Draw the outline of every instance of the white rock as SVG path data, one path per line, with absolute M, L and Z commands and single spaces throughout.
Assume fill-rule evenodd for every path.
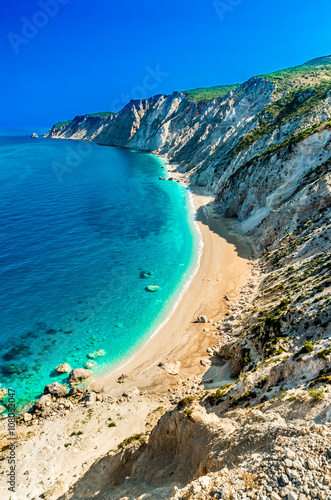
M 180 370 L 181 363 L 182 362 L 178 361 L 174 363 L 166 363 L 163 365 L 163 369 L 169 373 L 171 375 L 178 375 Z

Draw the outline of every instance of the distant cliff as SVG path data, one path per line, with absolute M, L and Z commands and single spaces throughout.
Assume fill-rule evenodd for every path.
M 170 161 L 178 163 L 181 169 L 191 173 L 192 182 L 206 186 L 217 194 L 221 212 L 228 216 L 238 218 L 244 231 L 249 231 L 257 227 L 271 213 L 304 188 L 303 181 L 310 172 L 325 163 L 330 157 L 331 119 L 331 56 L 315 60 L 298 67 L 251 79 L 216 100 L 194 101 L 194 92 L 175 92 L 170 95 L 158 95 L 150 99 L 132 101 L 116 114 L 105 116 L 79 116 L 59 127 L 54 126 L 45 137 L 92 140 L 100 144 L 134 149 L 166 156 Z

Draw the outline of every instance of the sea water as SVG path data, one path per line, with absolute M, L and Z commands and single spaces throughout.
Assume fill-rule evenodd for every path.
M 28 136 L 4 135 L 0 136 L 0 210 L 1 218 L 0 241 L 0 378 L 1 388 L 14 388 L 18 405 L 28 405 L 42 394 L 45 385 L 55 381 L 68 385 L 68 374 L 59 375 L 54 369 L 58 365 L 66 362 L 73 368 L 86 367 L 90 354 L 102 350 L 105 355 L 94 358 L 93 379 L 124 363 L 149 338 L 170 312 L 197 264 L 198 236 L 194 226 L 188 191 L 178 182 L 159 180 L 159 176 L 165 176 L 164 161 L 151 155 L 72 140 L 32 139 Z M 159 287 L 155 293 L 147 290 L 149 285 Z

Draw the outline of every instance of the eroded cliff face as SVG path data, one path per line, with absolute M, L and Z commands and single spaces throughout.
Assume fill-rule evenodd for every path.
M 215 193 L 220 204 L 220 210 L 225 216 L 238 217 L 243 232 L 249 232 L 255 228 L 273 211 L 289 200 L 298 189 L 304 188 L 305 176 L 328 160 L 331 154 L 330 138 L 331 132 L 331 89 L 316 98 L 314 89 L 302 90 L 291 102 L 286 92 L 279 100 L 277 85 L 262 78 L 252 78 L 235 91 L 231 91 L 226 96 L 213 101 L 193 102 L 183 93 L 176 92 L 168 96 L 160 95 L 147 100 L 132 101 L 118 113 L 107 118 L 78 116 L 70 124 L 58 129 L 53 129 L 45 136 L 49 137 L 91 140 L 104 145 L 124 147 L 165 156 L 172 162 L 177 163 L 182 171 L 190 172 L 192 182 L 207 187 Z M 278 116 L 270 118 L 272 109 L 285 99 L 290 101 L 279 114 L 288 112 L 287 120 Z M 264 127 L 267 133 L 259 133 Z M 312 101 L 311 106 L 307 105 L 308 100 Z

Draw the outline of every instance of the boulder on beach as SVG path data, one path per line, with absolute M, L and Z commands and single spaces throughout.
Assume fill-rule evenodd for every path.
M 95 351 L 89 354 L 88 353 L 88 358 L 93 359 L 105 356 L 106 352 L 102 349 L 101 350 Z
M 48 394 L 44 395 L 38 400 L 34 403 L 33 408 L 35 411 L 44 412 L 47 410 L 49 410 L 49 406 L 50 408 L 52 402 L 52 398 L 51 394 Z
M 163 366 L 164 369 L 171 375 L 178 375 L 180 370 L 181 362 L 179 361 L 172 363 L 165 363 Z
M 94 404 L 96 401 L 96 393 L 92 391 L 86 391 L 86 392 L 83 398 L 82 397 L 82 401 L 89 405 L 90 404 Z
M 123 383 L 128 379 L 128 375 L 124 374 L 123 374 L 118 378 L 117 382 L 119 383 Z
M 50 394 L 58 398 L 63 397 L 67 395 L 66 387 L 58 382 L 55 382 L 45 386 L 44 390 L 44 394 Z
M 23 416 L 23 421 L 26 422 L 26 423 L 31 421 L 32 419 L 32 414 L 30 413 L 24 413 Z
M 54 369 L 58 372 L 56 373 L 69 373 L 71 370 L 71 368 L 69 364 L 68 363 L 64 363 L 59 365 Z
M 82 368 L 76 368 L 78 369 L 74 369 L 70 372 L 69 379 L 69 383 L 72 385 L 83 381 L 89 378 L 93 373 L 91 370 Z
M 197 315 L 197 322 L 200 323 L 207 323 L 208 321 L 208 320 L 207 316 L 203 315 L 199 315 L 198 317 Z
M 138 388 L 134 387 L 130 388 L 132 389 L 129 389 L 122 394 L 123 397 L 132 398 L 130 397 L 139 396 L 140 394 L 140 392 Z

